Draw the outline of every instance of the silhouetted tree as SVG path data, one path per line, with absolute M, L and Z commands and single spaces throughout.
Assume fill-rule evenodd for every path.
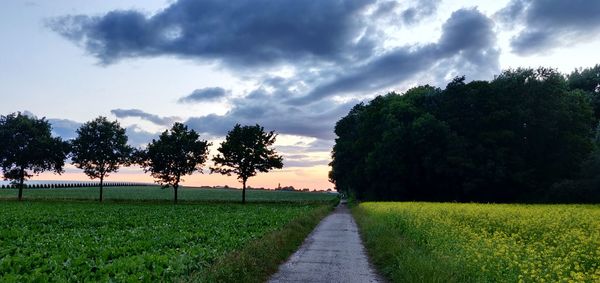
M 144 168 L 145 172 L 150 172 L 159 184 L 166 187 L 172 186 L 174 190 L 174 204 L 178 199 L 177 194 L 180 182 L 183 181 L 182 176 L 189 175 L 197 171 L 202 173 L 202 167 L 207 159 L 209 143 L 205 140 L 200 140 L 197 132 L 193 130 L 188 130 L 187 126 L 181 123 L 175 123 L 171 130 L 164 131 L 157 140 L 153 139 L 148 145 L 145 150 L 141 150 L 136 153 L 138 163 Z
M 234 173 L 243 184 L 242 203 L 245 203 L 245 199 L 246 183 L 249 178 L 254 176 L 259 172 L 267 172 L 272 169 L 277 168 L 279 169 L 283 167 L 283 158 L 276 154 L 275 150 L 271 148 L 276 139 L 276 135 L 273 131 L 266 133 L 264 128 L 258 125 L 252 126 L 241 126 L 237 123 L 232 130 L 228 132 L 225 141 L 223 141 L 218 149 L 219 153 L 213 157 L 214 166 L 210 171 L 230 176 Z
M 18 113 L 14 113 L 6 116 L 0 116 L 0 166 L 4 174 L 4 179 L 18 183 L 18 199 L 22 200 L 23 189 L 25 180 L 35 175 L 45 171 L 52 171 L 59 174 L 63 172 L 64 161 L 69 151 L 69 145 L 61 139 L 57 137 L 52 137 L 51 132 L 51 126 L 49 122 L 43 118 L 39 119 Z
M 85 174 L 92 179 L 100 179 L 99 194 L 99 201 L 102 202 L 103 198 L 103 181 L 111 173 L 117 172 L 120 166 L 129 164 L 132 148 L 127 145 L 127 138 L 125 129 L 122 128 L 117 121 L 108 121 L 106 117 L 99 117 L 82 125 L 77 131 L 77 136 L 72 142 L 72 152 L 71 157 L 73 165 L 80 169 L 83 169 Z
M 594 112 L 595 121 L 594 125 L 597 125 L 600 120 L 600 65 L 597 65 L 591 68 L 578 69 L 573 72 L 567 76 L 567 81 L 570 88 L 574 90 L 579 90 L 583 91 L 588 98 L 593 108 Z
M 583 161 L 587 159 L 593 148 L 592 140 L 593 113 L 588 99 L 582 89 L 570 89 L 563 75 L 551 69 L 520 69 L 505 71 L 490 82 L 482 81 L 465 82 L 464 76 L 451 81 L 444 90 L 423 86 L 411 89 L 402 95 L 393 93 L 377 97 L 368 103 L 356 106 L 336 124 L 335 131 L 337 138 L 334 146 L 330 177 L 339 191 L 352 194 L 361 199 L 427 200 L 440 201 L 517 201 L 537 198 L 556 182 L 578 176 Z M 587 84 L 587 89 L 597 86 L 594 82 Z

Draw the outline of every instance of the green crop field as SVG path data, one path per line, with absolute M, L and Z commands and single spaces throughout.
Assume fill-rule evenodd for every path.
M 326 204 L 298 204 L 252 203 L 245 205 L 230 203 L 181 204 L 177 205 L 154 203 L 112 203 L 44 201 L 22 202 L 3 201 L 0 210 L 0 282 L 46 281 L 114 281 L 147 282 L 183 280 L 192 276 L 200 281 L 211 266 L 232 252 L 243 250 L 245 246 L 258 241 L 265 235 L 281 229 L 296 219 L 310 216 L 309 226 L 292 247 L 287 248 L 291 252 L 331 206 Z M 276 249 L 277 245 L 272 243 L 268 245 Z
M 353 211 L 371 257 L 384 275 L 395 282 L 600 282 L 600 205 L 517 205 L 426 203 L 370 203 L 359 204 Z
M 142 186 L 138 187 L 104 187 L 104 200 L 172 200 L 173 196 L 172 188 L 163 189 L 158 186 Z M 247 190 L 246 195 L 248 201 L 253 202 L 260 202 L 299 201 L 305 202 L 310 201 L 329 201 L 337 198 L 338 195 L 320 192 L 303 192 L 281 191 L 257 190 Z M 97 187 L 85 187 L 81 188 L 38 189 L 25 189 L 23 194 L 25 199 L 80 200 L 92 200 L 98 198 L 99 190 Z M 189 188 L 179 188 L 179 200 L 184 201 L 239 201 L 242 197 L 242 191 L 234 189 Z M 0 189 L 0 199 L 14 199 L 17 195 L 17 189 Z
M 183 188 L 178 192 L 182 204 L 172 205 L 173 190 L 154 186 L 142 187 L 108 187 L 104 189 L 106 203 L 97 203 L 98 188 L 24 189 L 25 202 L 14 202 L 17 189 L 0 189 L 0 282 L 40 281 L 174 281 L 214 281 L 205 278 L 216 278 L 220 281 L 259 280 L 265 276 L 294 250 L 337 200 L 337 195 L 323 193 L 247 190 L 247 199 L 251 202 L 246 205 L 239 204 L 242 191 L 230 189 Z M 257 256 L 263 249 L 271 253 Z

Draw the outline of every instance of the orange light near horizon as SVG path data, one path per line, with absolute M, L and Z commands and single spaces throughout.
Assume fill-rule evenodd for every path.
M 256 176 L 248 179 L 248 186 L 254 187 L 277 188 L 279 184 L 282 186 L 292 186 L 297 189 L 308 188 L 310 189 L 325 190 L 334 186 L 328 181 L 329 166 L 315 166 L 313 167 L 292 167 L 279 170 L 275 170 L 268 173 L 260 173 Z M 184 176 L 183 186 L 221 186 L 226 185 L 232 187 L 241 187 L 240 183 L 235 176 L 226 176 L 218 174 L 208 174 L 206 169 L 204 174 L 196 173 L 190 176 Z M 104 180 L 109 181 L 139 182 L 143 183 L 154 183 L 154 179 L 148 174 L 144 173 L 142 169 L 138 167 L 121 168 L 120 171 L 112 174 Z M 66 172 L 60 175 L 46 172 L 32 178 L 31 180 L 72 181 L 88 181 L 92 180 L 82 172 L 71 165 L 66 165 Z

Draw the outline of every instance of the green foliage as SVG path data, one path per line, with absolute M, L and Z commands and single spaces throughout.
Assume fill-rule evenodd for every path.
M 110 204 L 98 205 L 87 203 L 51 203 L 37 202 L 23 203 L 10 202 L 3 203 L 0 212 L 0 238 L 3 244 L 0 250 L 0 282 L 52 281 L 65 282 L 98 281 L 139 282 L 175 281 L 186 280 L 192 273 L 202 278 L 213 265 L 233 252 L 240 251 L 248 242 L 255 241 L 272 232 L 280 229 L 300 216 L 311 215 L 322 206 L 312 205 L 249 204 L 244 206 L 233 204 L 213 204 L 170 206 L 151 204 Z
M 567 76 L 569 87 L 572 89 L 578 89 L 582 91 L 586 94 L 590 101 L 593 107 L 595 115 L 596 121 L 597 123 L 600 119 L 600 65 L 597 65 L 591 68 L 581 69 L 576 70 Z
M 393 282 L 598 282 L 600 278 L 600 205 L 520 205 L 429 203 L 389 203 L 361 203 L 353 212 L 370 255 L 378 269 Z
M 322 206 L 301 216 L 296 217 L 291 221 L 282 229 L 269 234 L 257 241 L 253 241 L 240 251 L 232 253 L 222 258 L 218 261 L 204 274 L 192 274 L 188 281 L 194 282 L 266 282 L 269 276 L 275 273 L 281 263 L 297 250 L 307 236 L 321 220 L 324 217 L 331 211 L 332 206 Z
M 412 88 L 402 95 L 394 93 L 377 97 L 367 104 L 359 104 L 336 124 L 335 132 L 338 137 L 333 150 L 330 177 L 339 190 L 360 199 L 422 200 L 445 201 L 484 201 L 507 202 L 539 200 L 549 187 L 556 182 L 578 176 L 582 164 L 593 150 L 593 112 L 587 96 L 582 90 L 571 90 L 564 77 L 551 68 L 507 70 L 490 82 L 482 81 L 465 82 L 464 77 L 456 78 L 443 90 L 427 86 Z
M 84 170 L 84 173 L 92 179 L 100 178 L 100 202 L 103 198 L 103 181 L 110 173 L 117 172 L 120 166 L 128 164 L 133 150 L 127 143 L 127 137 L 125 131 L 117 121 L 109 122 L 106 117 L 99 117 L 91 121 L 84 124 L 77 130 L 77 136 L 71 143 L 72 148 L 71 159 L 73 164 L 78 168 Z
M 232 174 L 236 175 L 243 185 L 242 202 L 245 203 L 245 197 L 246 183 L 249 178 L 254 176 L 259 172 L 267 172 L 275 168 L 279 169 L 283 167 L 283 158 L 276 154 L 275 150 L 271 147 L 274 143 L 276 139 L 276 135 L 273 131 L 269 132 L 265 132 L 263 127 L 258 125 L 252 126 L 243 126 L 236 124 L 232 130 L 228 132 L 225 141 L 223 141 L 218 149 L 219 153 L 213 157 L 214 167 L 211 167 L 211 172 L 214 172 L 230 176 Z
M 22 200 L 22 192 L 24 180 L 45 171 L 52 171 L 59 174 L 63 171 L 64 161 L 69 150 L 69 145 L 61 140 L 60 138 L 51 136 L 51 127 L 48 121 L 43 118 L 39 119 L 18 113 L 15 113 L 0 117 L 0 163 L 4 176 L 4 180 L 11 180 L 19 185 L 18 199 Z
M 202 173 L 202 167 L 207 159 L 209 143 L 205 140 L 200 140 L 198 133 L 193 130 L 189 130 L 184 124 L 179 123 L 175 123 L 170 131 L 165 131 L 160 135 L 158 140 L 153 139 L 146 149 L 138 152 L 138 161 L 145 171 L 150 173 L 156 180 L 156 182 L 164 186 L 172 186 L 174 189 L 174 202 L 177 203 L 177 190 L 181 181 L 183 176 L 198 172 Z

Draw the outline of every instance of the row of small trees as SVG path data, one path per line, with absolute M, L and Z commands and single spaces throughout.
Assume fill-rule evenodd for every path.
M 69 188 L 92 187 L 98 187 L 99 183 L 92 182 L 92 183 L 86 182 L 88 183 L 67 183 L 45 184 L 24 184 L 24 188 L 38 188 L 42 189 L 49 188 Z M 141 183 L 119 182 L 113 182 L 106 184 L 103 186 L 120 186 L 118 187 L 127 186 L 148 186 L 147 184 Z M 18 184 L 10 184 L 6 185 L 0 185 L 0 188 L 4 189 L 7 188 L 7 189 L 14 188 L 14 189 L 18 188 Z
M 103 200 L 104 179 L 117 171 L 122 166 L 139 165 L 154 177 L 158 183 L 164 187 L 174 187 L 174 202 L 177 203 L 177 192 L 183 177 L 198 172 L 203 173 L 203 168 L 208 157 L 210 142 L 201 140 L 199 134 L 182 123 L 175 123 L 170 130 L 164 131 L 157 139 L 153 139 L 144 149 L 136 149 L 127 144 L 128 140 L 125 129 L 121 127 L 117 121 L 110 121 L 105 117 L 99 117 L 82 125 L 77 131 L 77 138 L 65 142 L 59 137 L 52 137 L 50 123 L 43 118 L 40 119 L 19 113 L 14 113 L 6 116 L 0 116 L 0 164 L 5 180 L 11 180 L 19 188 L 18 199 L 22 200 L 24 181 L 36 174 L 46 171 L 54 172 L 59 174 L 63 172 L 66 158 L 70 158 L 73 165 L 82 170 L 90 179 L 99 179 L 99 201 Z M 272 147 L 276 137 L 275 132 L 265 132 L 262 126 L 243 126 L 236 124 L 218 148 L 219 153 L 213 157 L 214 166 L 210 168 L 210 172 L 230 175 L 235 174 L 243 185 L 242 202 L 245 203 L 246 180 L 260 172 L 267 172 L 272 169 L 283 167 L 283 160 Z

